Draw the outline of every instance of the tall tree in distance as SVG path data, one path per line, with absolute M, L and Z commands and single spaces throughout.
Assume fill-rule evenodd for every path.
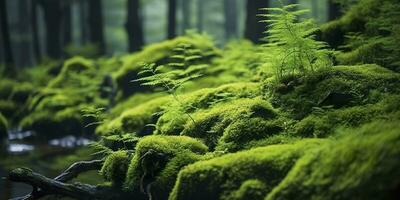
M 3 44 L 1 48 L 3 48 L 4 54 L 4 60 L 6 68 L 6 73 L 9 74 L 13 74 L 14 66 L 14 60 L 11 47 L 10 37 L 7 12 L 6 4 L 6 0 L 0 0 L 0 24 L 1 34 L 2 38 L 1 39 Z
M 312 0 L 311 2 L 312 14 L 313 18 L 317 19 L 318 17 L 318 6 L 319 8 L 318 4 L 318 0 Z
M 237 12 L 238 14 L 237 4 L 237 0 L 224 0 L 224 12 L 225 22 L 224 27 L 225 25 L 225 35 L 226 39 L 228 39 L 233 38 L 238 36 L 238 17 Z
M 30 16 L 31 22 L 31 27 L 32 31 L 31 32 L 32 36 L 33 54 L 36 62 L 39 63 L 41 62 L 41 56 L 42 58 L 40 47 L 39 34 L 37 18 L 38 17 L 37 12 L 37 10 L 38 0 L 32 0 L 31 3 L 31 18 Z
M 72 43 L 72 31 L 73 33 L 72 27 L 72 18 L 71 1 L 63 1 L 63 10 L 62 14 L 63 14 L 62 22 L 63 26 L 62 25 L 63 31 L 63 42 L 64 46 L 65 46 Z
M 184 34 L 186 30 L 190 28 L 191 24 L 190 25 L 191 19 L 191 11 L 190 7 L 191 3 L 191 0 L 181 0 L 182 10 L 182 17 L 183 15 L 182 24 L 182 33 Z
M 62 53 L 61 31 L 61 27 L 62 19 L 60 13 L 62 13 L 61 5 L 61 1 L 47 0 L 41 0 L 40 2 L 44 12 L 44 17 L 46 37 L 46 53 L 50 58 L 57 59 L 61 57 Z
M 176 17 L 177 11 L 176 13 L 177 7 L 177 1 L 175 0 L 168 0 L 168 24 L 167 37 L 168 39 L 172 39 L 172 38 L 176 37 Z
M 255 43 L 260 43 L 263 41 L 260 39 L 264 38 L 264 32 L 265 30 L 267 25 L 264 23 L 260 23 L 260 21 L 264 19 L 263 18 L 257 15 L 265 13 L 259 9 L 269 7 L 269 0 L 247 0 L 246 11 L 247 11 L 246 15 L 245 34 L 245 38 L 246 38 Z
M 79 5 L 79 10 L 80 28 L 80 40 L 81 45 L 83 45 L 87 43 L 88 34 L 87 23 L 87 1 L 85 0 L 80 0 L 78 1 Z
M 104 35 L 103 24 L 103 14 L 102 1 L 100 0 L 88 0 L 88 16 L 89 36 L 89 42 L 96 45 L 98 49 L 99 54 L 101 55 L 105 54 L 106 50 Z
M 205 4 L 206 0 L 197 0 L 197 29 L 199 32 L 203 32 L 204 14 Z
M 28 17 L 25 15 L 29 15 L 30 9 L 30 3 L 31 1 L 22 0 L 18 0 L 17 3 L 18 7 L 17 11 L 18 17 L 17 27 L 18 33 L 18 39 L 15 43 L 16 49 L 15 54 L 16 52 L 16 58 L 24 58 L 15 60 L 15 62 L 16 66 L 21 67 L 33 66 L 32 52 L 31 49 L 32 49 L 31 36 L 30 21 Z
M 337 19 L 342 15 L 341 11 L 341 7 L 339 3 L 336 2 L 336 0 L 328 0 L 328 19 L 329 21 Z
M 127 5 L 128 9 L 127 16 L 127 20 L 125 25 L 126 31 L 127 29 L 129 43 L 128 47 L 129 52 L 137 51 L 141 49 L 144 44 L 144 40 L 143 29 L 142 20 L 140 10 L 140 0 L 128 0 Z

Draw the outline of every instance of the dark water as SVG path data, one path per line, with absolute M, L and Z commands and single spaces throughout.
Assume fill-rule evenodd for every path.
M 12 163 L 13 159 L 20 161 L 26 159 L 26 164 L 21 164 L 24 166 L 33 167 L 45 176 L 50 176 L 55 173 L 60 173 L 51 171 L 45 169 L 41 170 L 41 166 L 37 166 L 33 163 L 41 161 L 36 160 L 32 161 L 32 158 L 34 158 L 35 154 L 42 154 L 50 156 L 55 156 L 69 152 L 77 148 L 78 147 L 87 145 L 92 141 L 87 138 L 70 135 L 60 138 L 48 140 L 37 140 L 34 132 L 15 129 L 10 131 L 9 130 L 8 139 L 0 150 L 0 200 L 8 199 L 26 195 L 32 191 L 32 187 L 25 184 L 12 182 L 6 179 L 10 166 L 5 166 L 2 163 L 3 159 L 7 159 L 8 163 Z

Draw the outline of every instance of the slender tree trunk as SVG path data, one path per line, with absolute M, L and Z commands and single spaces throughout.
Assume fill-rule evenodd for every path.
M 32 61 L 31 46 L 30 21 L 26 16 L 29 15 L 30 10 L 29 5 L 30 7 L 30 1 L 22 0 L 20 0 L 16 3 L 18 3 L 18 23 L 17 27 L 19 38 L 16 43 L 18 55 L 17 57 L 19 58 L 16 63 L 17 66 L 25 67 L 34 65 Z
M 336 2 L 333 1 L 335 0 L 329 0 L 328 3 L 328 19 L 329 21 L 337 19 L 342 15 L 341 10 L 340 4 L 336 3 Z
M 6 4 L 6 0 L 0 0 L 0 24 L 2 39 L 3 44 L 1 48 L 3 48 L 4 54 L 4 60 L 6 68 L 6 74 L 13 74 L 14 70 L 14 60 L 11 47 L 10 37 L 7 12 Z
M 172 38 L 176 37 L 176 15 L 177 1 L 175 0 L 168 0 L 168 35 L 168 39 L 172 39 Z
M 39 63 L 41 62 L 41 55 L 39 37 L 38 31 L 37 14 L 37 9 L 38 1 L 36 0 L 32 0 L 31 5 L 31 19 L 32 37 L 33 51 L 36 62 Z
M 226 39 L 228 39 L 233 38 L 238 36 L 238 21 L 237 17 L 238 17 L 237 13 L 238 13 L 237 5 L 237 1 L 235 0 L 224 0 L 224 4 L 225 28 L 225 35 Z
M 71 6 L 71 2 L 67 1 L 65 1 L 63 7 L 63 41 L 64 47 L 67 45 L 72 43 L 72 31 L 73 33 L 72 26 L 72 19 Z
M 312 14 L 315 19 L 319 18 L 318 17 L 318 0 L 312 0 L 311 4 L 312 2 Z
M 140 50 L 144 44 L 144 39 L 142 22 L 140 10 L 140 0 L 128 0 L 128 11 L 127 20 L 125 25 L 126 31 L 127 29 L 129 43 L 128 47 L 129 52 L 132 52 Z
M 62 19 L 60 15 L 61 11 L 62 13 L 60 1 L 48 0 L 43 0 L 41 5 L 42 5 L 44 13 L 45 18 L 46 40 L 46 50 L 47 54 L 50 58 L 57 59 L 61 57 L 62 48 L 61 35 L 61 25 Z
M 104 35 L 103 24 L 103 18 L 102 1 L 100 0 L 88 0 L 88 17 L 89 35 L 89 39 L 90 43 L 94 44 L 98 47 L 98 51 L 100 55 L 101 55 L 105 54 L 106 50 Z
M 79 7 L 80 25 L 80 40 L 81 45 L 82 45 L 86 44 L 88 40 L 87 41 L 88 36 L 87 21 L 87 1 L 85 0 L 80 0 L 79 3 Z
M 247 12 L 246 17 L 245 38 L 246 38 L 255 43 L 259 43 L 263 42 L 261 40 L 264 36 L 264 32 L 266 29 L 266 24 L 264 23 L 260 23 L 260 21 L 264 19 L 263 18 L 257 15 L 266 12 L 264 11 L 260 11 L 261 8 L 265 8 L 269 7 L 269 0 L 247 0 L 247 4 L 246 8 Z
M 182 28 L 182 33 L 184 34 L 186 30 L 190 28 L 191 16 L 190 14 L 191 10 L 190 11 L 191 0 L 182 0 L 182 13 L 183 17 Z
M 207 0 L 197 0 L 197 29 L 199 32 L 203 32 L 204 15 L 204 11 L 205 1 Z

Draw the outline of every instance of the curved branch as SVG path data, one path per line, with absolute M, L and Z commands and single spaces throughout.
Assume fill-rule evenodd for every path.
M 12 200 L 31 200 L 38 199 L 47 195 L 55 194 L 59 194 L 75 198 L 77 193 L 79 198 L 83 198 L 88 195 L 94 195 L 96 192 L 96 187 L 90 185 L 77 183 L 73 184 L 64 184 L 67 182 L 77 177 L 81 173 L 93 170 L 100 170 L 105 160 L 93 160 L 91 161 L 83 161 L 77 162 L 73 164 L 57 177 L 53 179 L 48 178 L 40 174 L 34 172 L 29 169 L 23 168 L 19 168 L 14 170 L 10 172 L 9 177 L 10 180 L 16 182 L 21 182 L 29 184 L 33 186 L 33 191 L 29 194 L 25 196 L 16 198 Z M 70 194 L 71 189 L 75 194 Z

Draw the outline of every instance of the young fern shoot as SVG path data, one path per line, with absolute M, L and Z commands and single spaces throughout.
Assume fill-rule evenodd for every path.
M 180 108 L 190 119 L 194 124 L 196 120 L 187 112 L 188 108 L 180 99 L 176 91 L 185 83 L 194 79 L 201 77 L 203 72 L 209 66 L 200 62 L 202 58 L 201 51 L 187 44 L 182 44 L 174 49 L 174 54 L 170 58 L 170 63 L 163 65 L 157 66 L 154 64 L 144 64 L 142 71 L 139 72 L 138 75 L 143 77 L 133 81 L 138 81 L 143 82 L 142 85 L 149 86 L 156 86 L 164 88 L 167 93 L 171 95 L 174 100 L 178 103 Z
M 300 17 L 309 11 L 298 9 L 298 4 L 285 5 L 281 2 L 281 8 L 264 8 L 263 10 L 268 13 L 260 15 L 266 19 L 261 21 L 261 22 L 269 24 L 266 32 L 267 36 L 264 38 L 268 43 L 263 46 L 265 50 L 264 54 L 268 60 L 272 61 L 278 80 L 287 75 L 291 75 L 299 73 L 304 75 L 319 68 L 332 66 L 332 63 L 330 58 L 331 50 L 327 49 L 327 44 L 324 42 L 315 40 L 315 33 L 319 30 L 313 19 L 299 20 Z M 272 54 L 268 52 L 273 52 Z

